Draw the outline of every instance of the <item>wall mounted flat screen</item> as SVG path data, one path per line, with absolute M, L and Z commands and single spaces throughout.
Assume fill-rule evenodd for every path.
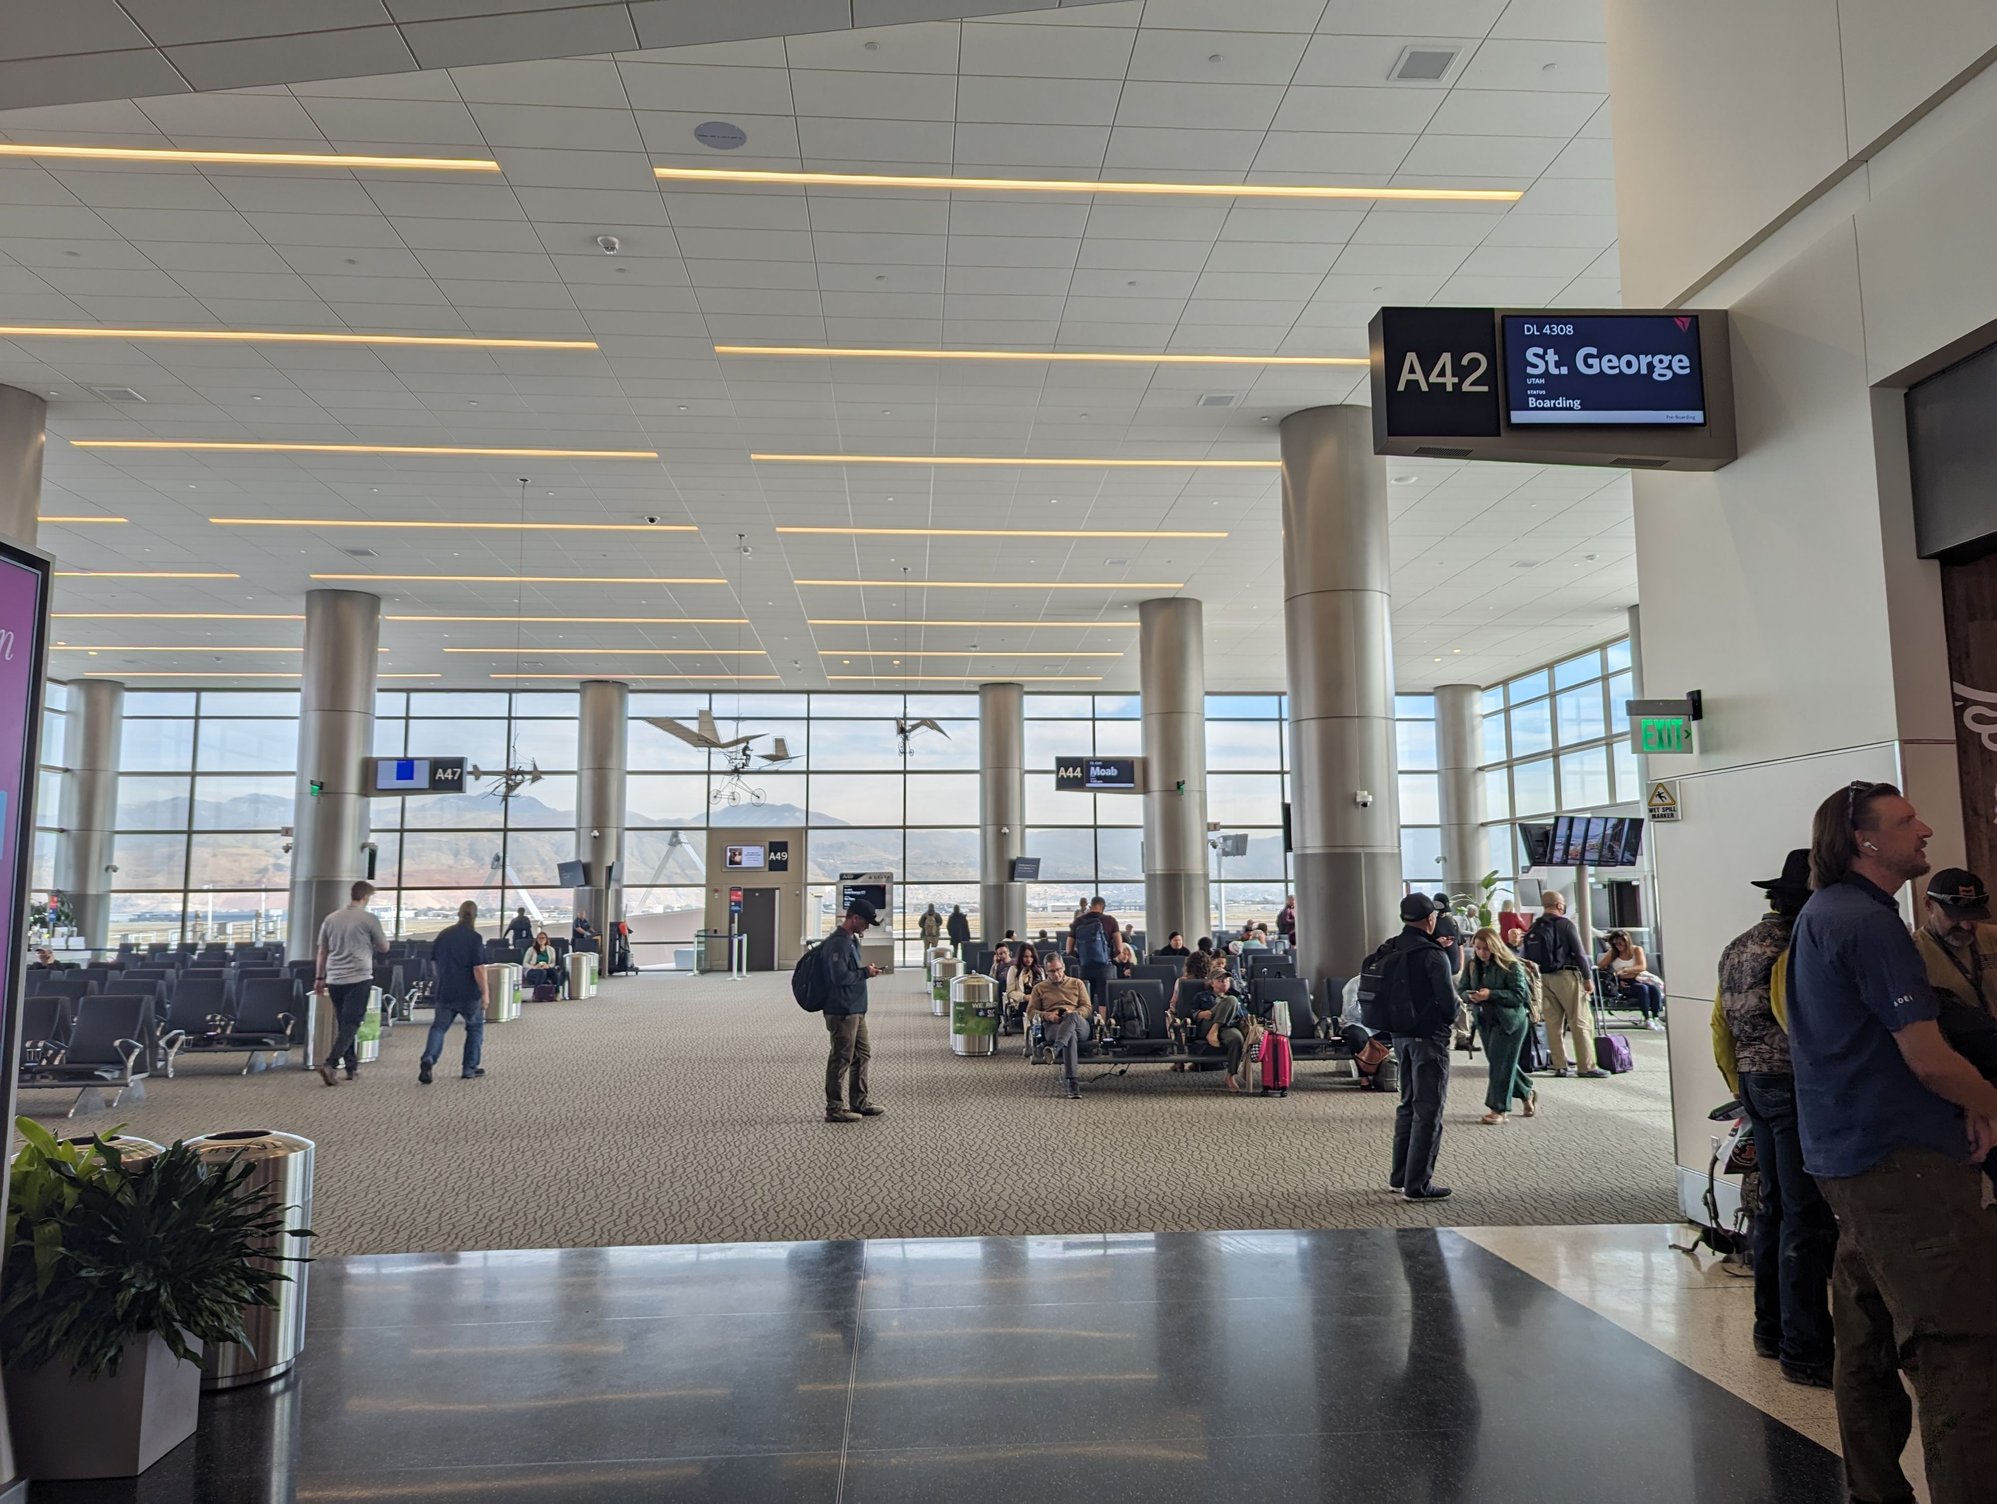
M 724 849 L 724 866 L 730 870 L 761 871 L 766 865 L 765 847 L 760 844 L 727 845 Z
M 1509 423 L 1645 427 L 1697 427 L 1707 422 L 1698 315 L 1659 314 L 1505 315 L 1500 320 Z
M 1142 759 L 1137 757 L 1058 758 L 1056 765 L 1056 791 L 1107 792 L 1133 792 L 1139 789 Z
M 840 913 L 844 914 L 856 899 L 864 900 L 872 906 L 884 924 L 888 918 L 887 899 L 888 891 L 887 884 L 858 881 L 847 881 L 840 884 Z
M 1521 822 L 1518 827 L 1520 841 L 1529 866 L 1538 867 L 1553 865 L 1551 854 L 1552 825 L 1544 822 Z
M 561 885 L 572 888 L 583 888 L 591 886 L 588 864 L 580 861 L 566 861 L 558 864 L 558 880 Z
M 428 793 L 430 764 L 427 758 L 384 758 L 377 760 L 374 791 L 378 793 Z
M 1041 866 L 1041 857 L 1018 857 L 1011 860 L 1009 880 L 1014 882 L 1035 881 L 1039 878 Z

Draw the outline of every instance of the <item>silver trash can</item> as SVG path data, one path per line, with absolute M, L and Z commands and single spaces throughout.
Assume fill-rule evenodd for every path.
M 931 1014 L 936 1017 L 948 1017 L 951 984 L 959 978 L 960 966 L 955 956 L 937 956 L 931 963 L 933 978 L 931 986 Z
M 989 977 L 973 974 L 957 977 L 949 983 L 950 997 L 950 1040 L 953 1054 L 960 1056 L 989 1056 L 996 1053 L 1000 1010 L 998 985 Z
M 311 1022 L 311 1048 L 306 1053 L 304 1068 L 310 1070 L 323 1063 L 342 1064 L 328 1059 L 338 1031 L 338 1011 L 329 993 L 316 992 L 308 993 L 308 1011 Z M 356 1037 L 355 1052 L 358 1065 L 377 1061 L 380 1054 L 380 1036 L 383 1017 L 383 992 L 378 986 L 371 990 L 360 1033 L 368 1037 Z
M 517 963 L 490 963 L 484 967 L 487 989 L 486 1024 L 496 1024 L 517 1020 L 522 1015 L 520 988 L 522 969 Z
M 277 1305 L 246 1307 L 241 1314 L 249 1345 L 229 1343 L 207 1349 L 202 1360 L 204 1390 L 225 1390 L 269 1380 L 291 1370 L 304 1343 L 308 1264 L 286 1264 L 278 1266 L 289 1278 L 275 1287 Z M 285 1209 L 284 1225 L 287 1232 L 311 1226 L 314 1142 L 292 1134 L 263 1130 L 239 1130 L 214 1133 L 187 1141 L 204 1162 L 218 1168 L 239 1157 L 251 1166 L 250 1184 L 266 1190 L 274 1204 Z M 297 1255 L 309 1252 L 305 1240 L 280 1235 L 268 1253 Z
M 571 951 L 567 957 L 569 992 L 570 999 L 581 999 L 595 997 L 598 991 L 599 957 L 594 953 Z

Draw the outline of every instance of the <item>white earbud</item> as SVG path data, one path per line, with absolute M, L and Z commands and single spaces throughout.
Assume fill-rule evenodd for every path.
M 1876 853 L 1878 849 L 1874 843 L 1867 841 L 1862 843 L 1868 851 L 1872 851 Z

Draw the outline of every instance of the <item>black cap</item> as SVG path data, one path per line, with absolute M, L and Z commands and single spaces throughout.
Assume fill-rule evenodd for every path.
M 1991 917 L 1988 894 L 1982 879 L 1975 874 L 1962 869 L 1950 868 L 1936 873 L 1930 880 L 1926 890 L 1926 897 L 1940 906 L 1954 919 L 1987 920 Z
M 1401 900 L 1399 912 L 1404 923 L 1416 924 L 1436 912 L 1434 905 L 1427 895 L 1420 893 L 1414 893 L 1406 896 Z
M 858 915 L 871 927 L 880 923 L 877 911 L 869 901 L 863 898 L 855 898 L 850 902 L 846 911 L 848 916 Z
M 1808 894 L 1811 888 L 1810 875 L 1810 853 L 1808 849 L 1794 849 L 1787 854 L 1781 875 L 1777 878 L 1753 881 L 1752 885 L 1770 893 L 1787 892 Z

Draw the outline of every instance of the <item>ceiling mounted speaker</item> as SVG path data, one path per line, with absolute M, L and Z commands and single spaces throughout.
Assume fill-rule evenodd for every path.
M 1390 81 L 1435 82 L 1446 77 L 1460 55 L 1460 49 L 1440 49 L 1409 46 L 1405 48 L 1389 74 Z

